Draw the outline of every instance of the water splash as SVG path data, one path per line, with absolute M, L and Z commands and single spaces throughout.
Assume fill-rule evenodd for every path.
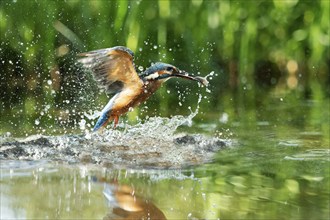
M 46 159 L 52 161 L 62 161 L 68 163 L 79 163 L 100 164 L 103 166 L 117 168 L 139 168 L 143 167 L 150 168 L 182 168 L 189 165 L 198 164 L 210 161 L 216 152 L 225 147 L 229 147 L 233 145 L 232 141 L 202 135 L 176 134 L 177 128 L 183 125 L 191 126 L 194 118 L 198 113 L 202 95 L 199 95 L 196 109 L 193 111 L 189 108 L 191 112 L 188 116 L 177 115 L 171 118 L 154 117 L 150 118 L 143 123 L 139 123 L 135 125 L 126 125 L 125 130 L 105 130 L 103 134 L 95 133 L 91 133 L 86 127 L 86 122 L 81 120 L 80 126 L 85 128 L 85 134 L 79 135 L 46 136 L 36 135 L 23 139 L 4 137 L 0 142 L 0 158 L 7 160 L 33 160 Z
M 173 139 L 173 136 L 179 126 L 186 125 L 190 127 L 193 123 L 193 118 L 198 114 L 199 110 L 199 106 L 202 99 L 202 95 L 199 95 L 196 108 L 193 112 L 189 106 L 188 109 L 192 112 L 188 116 L 178 115 L 171 117 L 173 118 L 161 117 L 154 117 L 148 118 L 144 123 L 140 122 L 134 125 L 126 125 L 123 132 L 116 130 L 111 129 L 104 131 L 102 135 L 96 134 L 94 136 L 98 137 L 102 136 L 102 139 L 109 140 L 115 140 L 119 137 L 123 139 L 125 138 L 130 138 L 134 137 L 139 138 L 151 138 L 149 137 L 155 138 L 159 140 L 169 140 Z
M 171 118 L 161 117 L 152 117 L 148 118 L 144 123 L 140 122 L 134 125 L 124 125 L 126 131 L 118 133 L 117 130 L 109 129 L 103 132 L 102 136 L 110 138 L 118 138 L 118 136 L 129 135 L 129 136 L 136 135 L 149 137 L 153 137 L 163 139 L 163 137 L 168 137 L 172 136 L 179 126 L 186 125 L 190 127 L 193 123 L 192 119 L 198 114 L 200 104 L 203 96 L 199 94 L 196 108 L 193 112 L 190 106 L 188 108 L 191 113 L 187 116 L 180 115 L 176 115 Z M 86 137 L 91 137 L 91 132 L 86 128 L 88 124 L 85 119 L 81 119 L 78 124 L 80 129 L 86 134 Z M 82 114 L 89 120 L 93 120 L 97 119 L 100 115 L 101 111 L 89 111 Z
M 213 71 L 212 71 L 204 77 L 207 82 L 213 79 L 213 76 L 217 76 L 217 74 Z M 207 86 L 206 88 L 206 92 L 211 93 L 211 91 Z
M 188 116 L 176 115 L 171 118 L 159 117 L 151 117 L 142 122 L 138 117 L 139 122 L 134 125 L 125 124 L 121 122 L 118 127 L 125 127 L 123 132 L 119 132 L 116 130 L 111 129 L 111 126 L 109 126 L 105 129 L 101 135 L 102 136 L 109 139 L 121 137 L 127 135 L 134 135 L 147 136 L 151 137 L 160 138 L 173 135 L 179 126 L 183 125 L 192 126 L 193 122 L 192 119 L 197 115 L 199 110 L 199 106 L 203 97 L 201 94 L 198 94 L 197 108 L 193 111 L 191 107 L 192 106 L 188 106 L 190 113 Z M 86 138 L 96 137 L 99 135 L 91 132 L 94 122 L 101 114 L 101 112 L 97 110 L 89 110 L 81 113 L 81 119 L 78 120 L 75 125 L 84 133 Z M 147 108 L 146 106 L 142 108 L 143 112 L 143 108 Z
M 61 161 L 69 163 L 84 163 L 99 164 L 116 168 L 131 167 L 137 168 L 141 167 L 154 168 L 180 168 L 190 165 L 206 162 L 211 160 L 215 152 L 224 147 L 232 146 L 233 143 L 229 140 L 224 140 L 217 137 L 210 137 L 202 135 L 177 134 L 178 127 L 183 126 L 192 126 L 194 117 L 199 113 L 200 104 L 203 98 L 202 94 L 198 94 L 197 106 L 193 111 L 191 106 L 188 107 L 190 114 L 186 116 L 181 115 L 177 115 L 170 118 L 162 117 L 152 117 L 133 125 L 125 124 L 123 129 L 105 129 L 103 133 L 91 133 L 92 125 L 88 122 L 95 119 L 100 115 L 100 111 L 91 111 L 83 112 L 80 119 L 76 124 L 84 134 L 78 135 L 46 136 L 39 135 L 31 136 L 25 139 L 20 139 L 4 137 L 0 141 L 0 158 L 8 160 L 33 160 L 46 159 L 52 161 Z M 212 76 L 215 72 L 211 72 L 205 78 Z

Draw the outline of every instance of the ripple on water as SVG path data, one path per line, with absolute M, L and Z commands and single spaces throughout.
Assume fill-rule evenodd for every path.
M 23 176 L 30 176 L 38 172 L 51 173 L 59 171 L 51 165 L 50 165 L 48 160 L 0 160 L 1 179 L 8 177 L 12 178 L 13 177 L 18 176 L 22 177 Z
M 289 160 L 308 161 L 315 160 L 322 161 L 330 161 L 330 149 L 313 149 L 311 150 L 307 150 L 304 152 L 288 156 L 284 156 L 286 157 L 283 159 Z

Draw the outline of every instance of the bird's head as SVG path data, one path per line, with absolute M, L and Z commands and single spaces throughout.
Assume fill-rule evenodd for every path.
M 197 81 L 206 86 L 207 84 L 205 79 L 201 77 L 194 76 L 184 71 L 179 69 L 173 65 L 159 62 L 154 64 L 150 67 L 145 70 L 141 75 L 140 73 L 140 78 L 145 81 L 161 81 L 163 82 L 173 77 L 178 77 Z

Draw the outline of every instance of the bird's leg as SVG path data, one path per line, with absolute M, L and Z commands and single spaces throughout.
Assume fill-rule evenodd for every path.
M 113 116 L 114 122 L 114 129 L 115 129 L 118 123 L 119 117 L 120 116 L 115 115 L 117 116 Z

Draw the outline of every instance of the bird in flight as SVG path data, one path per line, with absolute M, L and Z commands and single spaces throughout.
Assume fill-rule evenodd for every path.
M 206 87 L 209 83 L 205 78 L 191 75 L 188 73 L 170 64 L 158 62 L 152 65 L 143 72 L 138 74 L 133 63 L 134 53 L 128 48 L 121 46 L 117 46 L 115 47 L 97 50 L 84 53 L 77 55 L 80 57 L 78 61 L 86 68 L 91 70 L 98 85 L 108 93 L 114 95 L 103 109 L 100 116 L 93 129 L 94 132 L 106 126 L 110 121 L 114 120 L 114 128 L 116 128 L 120 116 L 128 112 L 129 109 L 139 105 L 147 99 L 160 87 L 162 83 L 171 78 L 178 77 L 199 82 Z

